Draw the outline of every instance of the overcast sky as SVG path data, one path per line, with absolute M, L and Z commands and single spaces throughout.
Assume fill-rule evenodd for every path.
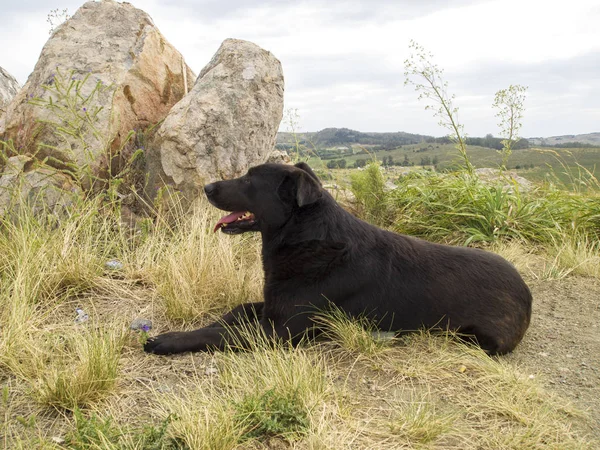
M 301 131 L 315 131 L 328 127 L 344 127 L 365 131 L 405 131 L 439 136 L 445 134 L 409 85 L 404 87 L 403 62 L 407 58 L 409 42 L 412 38 L 433 53 L 435 62 L 442 67 L 466 131 L 471 136 L 499 133 L 491 106 L 495 92 L 512 84 L 521 84 L 529 87 L 522 133 L 525 137 L 586 133 L 600 130 L 600 1 L 596 0 L 387 0 L 293 0 L 132 0 L 133 5 L 148 12 L 164 35 L 184 56 L 194 71 L 199 73 L 223 40 L 230 37 L 249 40 L 272 52 L 282 62 L 286 82 L 285 107 L 297 109 Z M 48 35 L 47 15 L 52 8 L 67 8 L 71 15 L 82 2 L 70 0 L 1 0 L 2 22 L 0 29 L 0 65 L 23 84 L 32 70 Z

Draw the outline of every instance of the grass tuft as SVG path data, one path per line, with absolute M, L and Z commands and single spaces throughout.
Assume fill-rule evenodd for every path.
M 46 370 L 34 386 L 34 397 L 42 404 L 58 408 L 71 410 L 77 407 L 84 407 L 96 403 L 115 391 L 119 370 L 119 361 L 124 343 L 124 335 L 122 330 L 98 329 L 92 329 L 66 335 L 62 358 L 54 354 L 53 365 Z M 53 348 L 55 352 L 59 349 Z
M 374 323 L 366 317 L 362 317 L 354 319 L 349 318 L 343 311 L 332 304 L 330 309 L 315 316 L 314 321 L 323 331 L 324 336 L 346 351 L 355 354 L 374 355 L 380 353 L 388 347 L 390 342 L 379 338 L 378 337 L 380 333 Z

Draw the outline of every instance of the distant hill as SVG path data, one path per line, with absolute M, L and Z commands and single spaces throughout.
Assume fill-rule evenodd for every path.
M 299 133 L 280 132 L 277 136 L 277 148 L 284 150 L 294 149 L 297 140 L 301 150 L 307 149 L 325 159 L 355 154 L 357 148 L 368 147 L 370 151 L 391 150 L 407 145 L 426 143 L 436 143 L 445 144 L 451 141 L 446 137 L 439 137 L 401 132 L 362 132 L 346 128 L 326 128 L 320 131 Z M 600 147 L 600 132 L 586 134 L 545 137 L 538 137 L 522 139 L 513 146 L 514 151 L 534 146 L 540 146 L 570 148 Z M 502 139 L 489 134 L 484 137 L 467 137 L 467 144 L 500 150 L 503 146 Z
M 340 146 L 350 146 L 355 144 L 381 146 L 384 147 L 395 148 L 401 145 L 414 144 L 421 143 L 432 136 L 421 135 L 402 132 L 362 132 L 345 128 L 327 128 L 317 132 L 298 133 L 297 138 L 320 148 L 324 148 Z M 277 137 L 277 144 L 290 144 L 294 143 L 294 137 L 292 133 L 280 132 Z
M 567 135 L 547 137 L 543 138 L 539 137 L 528 138 L 531 145 L 548 146 L 557 147 L 555 146 L 570 147 L 576 147 L 575 143 L 590 145 L 588 146 L 600 147 L 600 132 L 596 132 L 592 133 L 575 135 Z

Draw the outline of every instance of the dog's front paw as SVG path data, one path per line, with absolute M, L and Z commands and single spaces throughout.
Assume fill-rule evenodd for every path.
M 185 332 L 169 332 L 155 337 L 149 338 L 144 345 L 144 352 L 164 355 L 180 353 L 187 351 L 186 345 Z

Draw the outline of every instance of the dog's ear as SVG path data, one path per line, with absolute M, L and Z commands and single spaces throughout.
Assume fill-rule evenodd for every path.
M 321 182 L 317 175 L 314 172 L 307 163 L 303 162 L 298 163 L 294 166 L 306 172 L 321 185 Z
M 314 174 L 312 176 L 304 171 L 298 173 L 296 184 L 296 200 L 299 207 L 302 207 L 314 203 L 322 197 L 322 192 L 320 183 Z
M 277 190 L 278 195 L 281 200 L 287 203 L 296 202 L 300 208 L 313 203 L 322 197 L 321 184 L 306 172 L 302 170 L 298 170 L 287 174 L 279 186 Z

